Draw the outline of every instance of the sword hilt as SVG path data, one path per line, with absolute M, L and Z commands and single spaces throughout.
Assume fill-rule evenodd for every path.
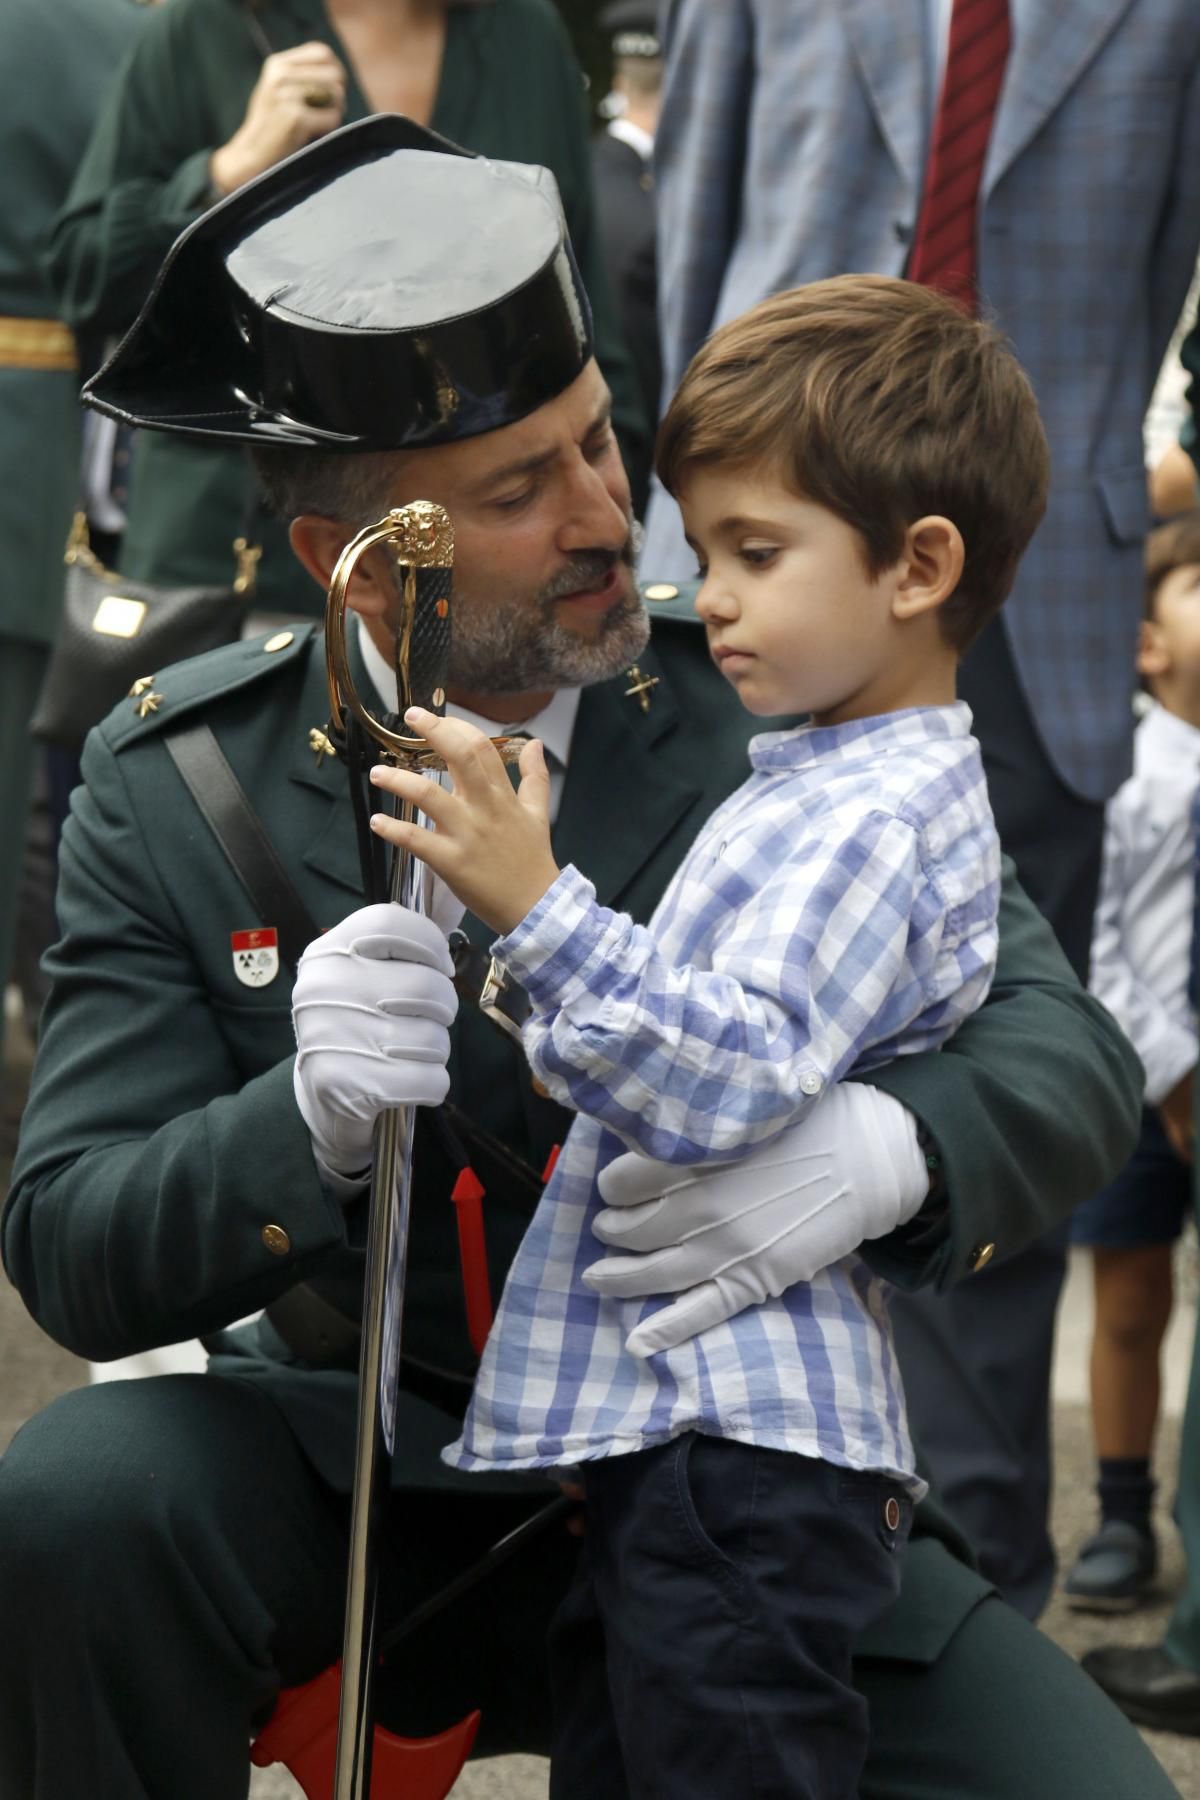
M 343 731 L 348 710 L 387 755 L 404 766 L 426 768 L 439 766 L 425 739 L 398 731 L 366 709 L 355 687 L 346 646 L 346 598 L 352 575 L 363 554 L 383 543 L 404 573 L 396 651 L 397 680 L 401 714 L 414 703 L 439 713 L 444 711 L 452 629 L 450 595 L 454 549 L 453 529 L 447 512 L 433 502 L 418 501 L 392 511 L 359 532 L 341 552 L 331 578 L 326 607 L 326 664 L 332 723 L 336 731 Z
M 417 501 L 393 510 L 357 534 L 344 548 L 333 570 L 326 604 L 326 667 L 333 732 L 344 733 L 346 712 L 350 712 L 387 757 L 404 767 L 429 771 L 444 767 L 425 740 L 396 729 L 409 705 L 418 705 L 440 715 L 445 711 L 452 637 L 451 589 L 454 542 L 452 523 L 444 509 L 433 502 Z M 355 687 L 346 646 L 346 595 L 357 563 L 368 550 L 382 543 L 404 572 L 396 647 L 396 674 L 401 719 L 393 724 L 374 716 L 363 703 Z M 491 740 L 507 764 L 518 761 L 525 739 L 500 736 Z

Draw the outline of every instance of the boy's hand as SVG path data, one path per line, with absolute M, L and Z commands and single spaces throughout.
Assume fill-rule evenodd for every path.
M 531 739 L 520 756 L 520 788 L 515 793 L 499 753 L 482 732 L 461 720 L 444 719 L 414 707 L 405 714 L 406 721 L 444 761 L 453 779 L 453 793 L 422 775 L 380 764 L 371 770 L 372 784 L 416 805 L 434 825 L 434 831 L 380 814 L 372 815 L 371 829 L 388 842 L 406 849 L 429 866 L 473 913 L 498 934 L 508 934 L 526 915 L 560 874 L 550 849 L 549 815 L 550 785 L 541 743 Z
M 1158 1111 L 1163 1128 L 1173 1150 L 1184 1162 L 1191 1164 L 1194 1160 L 1194 1114 L 1193 1087 L 1194 1071 L 1188 1071 L 1159 1104 Z

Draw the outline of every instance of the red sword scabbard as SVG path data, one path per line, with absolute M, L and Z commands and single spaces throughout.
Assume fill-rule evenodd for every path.
M 251 1761 L 261 1768 L 280 1762 L 287 1767 L 309 1800 L 329 1800 L 333 1792 L 341 1670 L 340 1660 L 303 1686 L 282 1690 L 272 1717 L 251 1748 Z M 397 1736 L 378 1724 L 374 1725 L 370 1800 L 446 1800 L 466 1763 L 480 1723 L 481 1715 L 476 1710 L 457 1724 L 434 1736 L 419 1739 Z

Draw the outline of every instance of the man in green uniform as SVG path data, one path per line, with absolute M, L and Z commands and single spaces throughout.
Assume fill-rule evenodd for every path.
M 5 847 L 0 883 L 0 993 L 10 970 L 23 836 L 31 782 L 33 747 L 27 730 L 60 617 L 63 586 L 63 555 L 79 480 L 79 350 L 71 331 L 60 315 L 40 262 L 46 236 L 71 179 L 108 81 L 146 11 L 130 0 L 73 0 L 49 9 L 32 0 L 14 0 L 0 12 L 0 66 L 5 72 L 7 95 L 0 131 L 0 163 L 4 170 L 4 204 L 0 214 L 0 535 L 5 550 L 0 590 L 0 843 Z
M 517 1052 L 471 1007 L 454 1023 L 440 931 L 400 909 L 365 909 L 344 772 L 327 750 L 322 641 L 309 627 L 152 672 L 92 737 L 64 846 L 55 981 L 3 1233 L 4 1262 L 40 1323 L 85 1356 L 103 1358 L 202 1333 L 215 1351 L 209 1375 L 101 1385 L 63 1398 L 19 1432 L 0 1469 L 0 1789 L 37 1800 L 232 1800 L 246 1793 L 246 1740 L 278 1692 L 334 1660 L 340 1643 L 367 1142 L 379 1106 L 436 1100 L 446 1087 L 483 1184 L 493 1288 L 531 1214 L 546 1156 L 570 1120 L 535 1094 Z M 586 868 L 603 899 L 646 919 L 699 824 L 743 774 L 746 730 L 677 595 L 652 588 L 653 640 L 628 572 L 629 503 L 578 277 L 543 175 L 450 156 L 401 121 L 375 120 L 328 138 L 208 215 L 178 242 L 136 330 L 95 386 L 105 408 L 145 424 L 275 446 L 259 460 L 307 567 L 325 577 L 340 547 L 388 504 L 439 500 L 456 524 L 455 639 L 448 699 L 502 726 L 531 725 L 556 757 L 555 853 Z M 860 1178 L 871 1263 L 898 1283 L 951 1282 L 1029 1238 L 1112 1172 L 1133 1142 L 1140 1085 L 1127 1045 L 1075 980 L 1008 872 L 998 971 L 989 1001 L 942 1052 L 873 1071 L 871 1100 L 921 1140 L 938 1179 L 880 1224 L 884 1168 Z M 900 1602 L 861 1645 L 855 1673 L 870 1704 L 874 1740 L 863 1795 L 918 1800 L 1167 1797 L 1173 1790 L 1133 1732 L 1072 1664 L 993 1595 L 950 1521 L 925 1502 L 914 1526 Z M 541 1483 L 452 1474 L 437 1455 L 455 1433 L 472 1378 L 445 1135 L 419 1132 L 397 1442 L 382 1583 L 383 1618 L 407 1611 L 545 1500 Z M 549 1535 L 423 1627 L 385 1667 L 380 1700 L 389 1725 L 426 1734 L 482 1706 L 481 1752 L 544 1748 L 548 1740 L 545 1631 L 580 1545 Z M 308 912 L 347 974 L 322 998 L 336 1052 L 323 1061 L 273 940 L 282 918 L 258 910 L 181 781 L 175 758 L 202 723 L 248 791 L 275 847 L 275 894 Z M 365 628 L 348 645 L 357 690 L 389 706 L 389 564 L 376 558 L 351 593 Z M 851 1127 L 830 1149 L 830 1192 L 865 1162 Z M 713 1232 L 712 1276 L 735 1255 L 770 1256 Z M 298 1078 L 293 1032 L 307 1034 L 307 1072 Z M 236 1332 L 229 1322 L 262 1305 L 268 1317 Z M 412 235 L 377 229 L 396 210 Z M 390 960 L 397 939 L 420 960 Z

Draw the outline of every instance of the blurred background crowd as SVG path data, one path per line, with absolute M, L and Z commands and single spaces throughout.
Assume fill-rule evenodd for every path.
M 1200 1377 L 1193 1379 L 1180 1456 L 1155 1459 L 1163 1349 L 1173 1308 L 1194 1306 L 1180 1243 L 1193 1215 L 1196 827 L 1200 780 L 1200 523 L 1194 402 L 1200 353 L 1195 272 L 1200 243 L 1200 21 L 1182 0 L 944 0 L 789 6 L 782 0 L 617 0 L 149 0 L 3 0 L 0 249 L 0 951 L 11 1028 L 36 1035 L 41 953 L 54 936 L 55 852 L 85 733 L 146 669 L 318 607 L 240 452 L 125 429 L 79 411 L 78 387 L 137 317 L 168 247 L 200 213 L 322 134 L 375 111 L 403 112 L 476 152 L 552 168 L 596 317 L 596 343 L 644 537 L 642 579 L 673 588 L 694 573 L 673 505 L 651 479 L 653 428 L 690 357 L 712 329 L 773 290 L 853 269 L 934 280 L 968 240 L 973 294 L 1010 337 L 1034 381 L 1054 455 L 1052 504 L 1003 617 L 988 629 L 962 670 L 1003 840 L 1076 971 L 1113 1011 L 1143 1060 L 1147 1079 L 1143 1136 L 1129 1169 L 1071 1225 L 1094 1285 L 1089 1373 L 1096 1517 L 1076 1542 L 1052 1543 L 1050 1366 L 1068 1243 L 1059 1237 L 997 1264 L 956 1296 L 906 1296 L 895 1309 L 918 1435 L 993 1580 L 1031 1618 L 1049 1602 L 1124 1615 L 1157 1600 L 1165 1496 L 1181 1532 L 1185 1571 L 1164 1640 L 1130 1646 L 1116 1625 L 1084 1665 L 1134 1718 L 1177 1734 L 1200 1735 Z

